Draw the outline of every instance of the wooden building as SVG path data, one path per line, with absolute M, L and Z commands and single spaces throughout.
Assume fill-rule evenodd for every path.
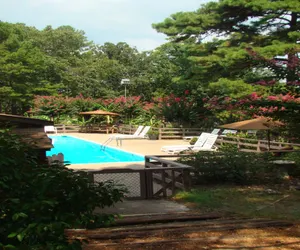
M 26 143 L 30 145 L 38 151 L 39 161 L 45 163 L 47 160 L 46 155 L 46 151 L 50 150 L 53 146 L 51 140 L 44 131 L 44 126 L 49 126 L 54 125 L 52 121 L 38 119 L 21 116 L 0 113 L 0 129 L 10 128 L 12 132 L 16 134 L 21 135 L 22 140 Z

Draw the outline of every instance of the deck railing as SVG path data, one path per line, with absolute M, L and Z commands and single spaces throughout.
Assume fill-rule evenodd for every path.
M 216 143 L 219 145 L 230 144 L 237 145 L 238 149 L 242 151 L 255 152 L 259 152 L 268 150 L 268 141 L 266 140 L 243 138 L 228 136 L 219 136 Z M 158 134 L 158 139 L 181 139 L 187 136 L 199 136 L 202 132 L 207 131 L 201 128 L 161 128 L 153 127 L 150 129 Z M 105 126 L 103 129 L 97 128 L 98 133 L 107 133 L 116 132 L 124 134 L 133 134 L 136 130 L 138 126 L 136 125 L 123 125 L 119 127 L 118 132 L 116 129 L 113 131 L 109 130 L 109 132 Z M 85 126 L 73 125 L 55 125 L 58 133 L 89 132 L 84 130 Z M 285 147 L 292 146 L 296 146 L 300 147 L 300 144 L 293 143 L 270 141 L 270 150 L 280 150 Z
M 78 125 L 70 125 L 59 124 L 55 125 L 56 128 L 58 133 L 75 133 L 80 131 L 80 126 Z
M 251 152 L 256 152 L 267 151 L 268 149 L 268 142 L 267 140 L 263 140 L 244 138 L 225 136 L 219 136 L 217 140 L 217 144 L 220 145 L 229 144 L 233 145 L 237 145 L 237 147 L 240 151 Z M 283 142 L 270 141 L 270 150 L 274 151 L 279 150 L 285 149 L 289 147 L 293 147 L 295 146 L 300 147 L 300 144 Z
M 90 177 L 93 182 L 99 182 L 109 180 L 113 180 L 126 186 L 129 192 L 127 195 L 128 198 L 143 199 L 149 199 L 163 197 L 167 197 L 175 194 L 179 190 L 189 191 L 191 187 L 190 166 L 168 160 L 155 156 L 145 156 L 145 168 L 141 169 L 118 168 L 118 169 L 93 170 L 89 170 Z M 169 155 L 164 157 L 170 157 Z

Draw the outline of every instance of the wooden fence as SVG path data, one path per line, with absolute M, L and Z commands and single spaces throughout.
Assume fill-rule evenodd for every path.
M 201 128 L 162 128 L 152 127 L 151 130 L 156 132 L 157 135 L 158 133 L 158 139 L 180 139 L 186 136 L 199 136 L 204 130 Z M 92 125 L 81 126 L 77 125 L 55 125 L 56 128 L 58 133 L 65 133 L 82 132 L 91 133 L 89 132 L 107 133 L 107 129 L 106 126 Z M 119 127 L 119 131 L 116 130 L 112 132 L 118 132 L 124 134 L 133 134 L 137 128 L 139 126 L 135 125 L 123 125 Z
M 268 142 L 267 140 L 263 140 L 244 138 L 225 136 L 219 136 L 216 143 L 219 145 L 229 144 L 233 145 L 237 145 L 237 147 L 240 151 L 251 152 L 258 152 L 267 151 L 268 149 Z M 288 150 L 289 147 L 293 147 L 296 146 L 300 147 L 300 144 L 282 142 L 270 141 L 270 150 L 273 151 L 279 150 L 279 151 L 284 149 Z
M 241 151 L 253 152 L 257 152 L 266 151 L 268 148 L 268 141 L 266 140 L 251 139 L 227 136 L 219 136 L 216 143 L 219 145 L 229 144 L 233 144 L 237 145 L 238 149 Z M 193 136 L 197 137 L 205 130 L 201 128 L 161 128 L 153 127 L 150 129 L 158 134 L 158 139 L 181 139 L 186 136 Z M 58 133 L 60 133 L 89 132 L 84 130 L 84 127 L 76 125 L 55 125 Z M 281 150 L 286 147 L 295 146 L 300 147 L 300 144 L 281 142 L 270 141 L 270 150 Z M 121 125 L 118 132 L 124 134 L 133 134 L 138 126 L 134 125 Z M 109 131 L 108 132 L 106 128 L 102 130 L 101 129 L 97 130 L 100 133 L 108 133 L 113 131 Z
M 55 125 L 56 128 L 58 133 L 75 133 L 80 131 L 80 126 L 78 125 L 66 125 L 59 124 Z
M 128 198 L 143 199 L 149 199 L 163 197 L 167 197 L 175 194 L 176 191 L 181 190 L 189 191 L 191 187 L 190 166 L 160 158 L 156 156 L 145 156 L 145 169 L 123 169 L 125 168 L 118 169 L 94 170 L 89 170 L 90 178 L 95 182 L 105 181 L 110 179 L 114 180 L 118 183 L 125 185 L 129 189 Z

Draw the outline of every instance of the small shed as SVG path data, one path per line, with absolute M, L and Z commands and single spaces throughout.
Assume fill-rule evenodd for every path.
M 26 143 L 31 145 L 38 151 L 39 161 L 45 163 L 47 160 L 46 155 L 46 151 L 50 150 L 53 146 L 51 140 L 44 131 L 44 126 L 49 126 L 54 125 L 52 121 L 38 119 L 21 116 L 0 113 L 0 128 L 11 128 L 12 132 L 16 134 L 21 135 L 22 140 Z

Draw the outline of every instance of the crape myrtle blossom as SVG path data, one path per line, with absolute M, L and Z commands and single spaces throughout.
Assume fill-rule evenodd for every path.
M 196 117 L 199 113 L 199 109 L 197 109 L 197 103 L 190 94 L 190 90 L 185 90 L 182 96 L 177 96 L 172 93 L 168 96 L 153 98 L 151 102 L 141 101 L 141 96 L 131 96 L 126 98 L 122 96 L 114 98 L 102 99 L 101 98 L 95 99 L 89 97 L 85 97 L 81 94 L 75 97 L 65 97 L 61 95 L 57 96 L 35 96 L 34 105 L 32 111 L 38 114 L 47 115 L 54 117 L 58 117 L 63 114 L 68 115 L 77 115 L 79 112 L 100 109 L 116 112 L 132 117 L 133 114 L 137 115 L 138 113 L 145 112 L 150 114 L 154 114 L 159 117 L 165 117 L 171 119 L 178 117 L 183 120 L 187 121 Z

